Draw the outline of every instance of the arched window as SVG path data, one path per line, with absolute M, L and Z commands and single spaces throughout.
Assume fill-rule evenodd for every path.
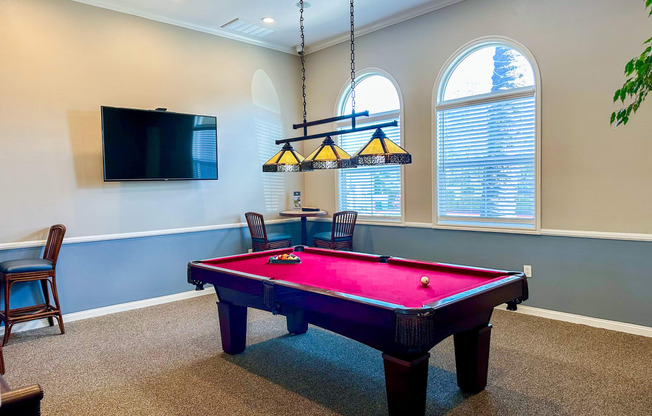
M 435 211 L 437 225 L 450 226 L 507 228 L 526 230 L 538 230 L 538 133 L 537 74 L 532 63 L 522 48 L 505 41 L 480 41 L 464 49 L 450 60 L 444 71 L 437 90 L 435 113 L 436 128 L 435 135 Z
M 402 216 L 402 178 L 400 165 L 386 165 L 384 166 L 369 166 L 338 170 L 338 210 L 356 210 L 362 218 L 396 220 L 400 220 Z M 389 138 L 401 146 L 400 117 L 400 97 L 394 84 L 388 77 L 377 72 L 366 72 L 357 77 L 355 91 L 355 108 L 357 113 L 368 109 L 370 116 L 357 118 L 357 127 L 395 120 L 399 121 L 399 126 L 382 129 Z M 340 136 L 340 146 L 347 152 L 352 155 L 368 142 L 374 130 L 369 130 Z M 352 97 L 350 87 L 347 87 L 341 95 L 336 115 L 351 115 Z M 350 128 L 350 119 L 337 124 L 341 128 Z

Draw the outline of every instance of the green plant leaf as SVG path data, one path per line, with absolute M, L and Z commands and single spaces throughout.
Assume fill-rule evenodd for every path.
M 631 100 L 627 106 L 611 114 L 610 123 L 616 126 L 627 123 L 631 115 L 636 113 L 652 88 L 652 38 L 648 38 L 643 44 L 648 45 L 639 56 L 632 59 L 626 63 L 624 73 L 627 78 L 621 88 L 617 89 L 614 93 L 613 102 L 619 101 L 624 105 L 627 98 Z M 652 16 L 652 0 L 645 0 L 645 9 L 651 8 L 647 16 Z
M 635 60 L 631 60 L 626 64 L 624 73 L 628 76 L 632 73 L 635 67 Z

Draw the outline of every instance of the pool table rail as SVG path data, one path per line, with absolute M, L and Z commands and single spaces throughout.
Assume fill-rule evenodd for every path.
M 345 293 L 229 269 L 215 265 L 221 262 L 208 263 L 201 261 L 189 262 L 188 282 L 213 283 L 220 302 L 260 309 L 288 317 L 288 328 L 299 326 L 298 319 L 351 338 L 384 352 L 396 355 L 411 355 L 425 353 L 442 340 L 458 332 L 465 331 L 489 322 L 494 307 L 518 299 L 527 299 L 527 286 L 523 273 L 498 271 L 505 274 L 483 285 L 416 308 L 409 308 L 405 306 Z M 365 255 L 365 260 L 374 256 Z M 381 256 L 375 256 L 381 262 Z

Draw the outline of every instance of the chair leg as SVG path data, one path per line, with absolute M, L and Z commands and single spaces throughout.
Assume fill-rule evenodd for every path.
M 44 298 L 45 303 L 46 305 L 50 305 L 50 299 L 48 287 L 48 281 L 46 280 L 41 280 L 40 282 Z M 54 320 L 52 317 L 48 317 L 48 322 L 50 326 L 54 326 Z
M 58 297 L 58 294 L 56 286 L 56 278 L 53 274 L 51 282 L 51 286 L 53 297 L 57 311 L 58 311 L 58 322 L 60 327 L 61 333 L 61 334 L 65 334 L 64 322 L 63 321 L 60 305 Z
M 5 323 L 5 330 L 2 345 L 3 347 L 6 346 L 7 342 L 8 342 L 13 324 L 9 324 Z
M 5 373 L 5 367 L 3 353 L 2 347 L 0 345 L 0 375 L 4 375 Z
M 5 325 L 2 346 L 6 345 L 7 341 L 8 341 L 11 329 L 11 325 L 9 323 L 10 318 L 9 314 L 10 308 L 10 294 L 11 286 L 9 283 L 9 279 L 5 277 L 4 282 L 4 315 L 5 320 L 4 321 Z

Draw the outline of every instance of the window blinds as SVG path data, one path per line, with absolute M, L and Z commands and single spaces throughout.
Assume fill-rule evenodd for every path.
M 528 97 L 522 97 L 471 105 L 451 107 L 437 112 L 437 202 L 438 222 L 463 222 L 483 220 L 526 224 L 535 227 L 535 117 L 535 99 L 533 95 Z
M 394 218 L 401 218 L 401 172 L 400 165 L 388 165 L 384 166 L 360 167 L 349 169 L 339 169 L 338 174 L 339 179 L 338 202 L 339 210 L 356 210 L 360 216 L 366 216 Z M 370 140 L 373 131 L 364 131 L 340 136 L 340 146 L 347 152 L 352 155 Z M 391 127 L 383 129 L 387 136 L 396 143 L 400 143 L 400 124 L 396 127 Z M 393 117 L 386 120 L 374 120 L 375 124 L 397 119 Z

